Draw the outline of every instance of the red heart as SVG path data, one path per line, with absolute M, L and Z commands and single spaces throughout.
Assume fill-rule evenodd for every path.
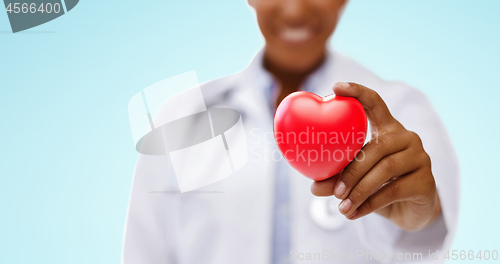
M 307 177 L 317 181 L 326 179 L 340 172 L 353 160 L 360 151 L 366 138 L 367 124 L 366 115 L 362 105 L 354 98 L 331 95 L 322 97 L 310 92 L 301 91 L 290 94 L 281 102 L 276 111 L 274 119 L 274 134 L 275 140 L 282 154 L 291 166 Z

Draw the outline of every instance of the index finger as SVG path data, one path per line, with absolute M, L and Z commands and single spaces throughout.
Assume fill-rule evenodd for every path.
M 339 82 L 334 85 L 333 90 L 336 95 L 356 98 L 363 106 L 365 110 L 367 117 L 371 124 L 378 128 L 393 125 L 398 122 L 394 119 L 385 103 L 378 93 L 360 84 L 352 83 Z

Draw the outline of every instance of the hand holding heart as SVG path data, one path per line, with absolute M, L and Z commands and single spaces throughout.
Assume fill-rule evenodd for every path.
M 339 206 L 339 211 L 349 219 L 353 220 L 375 212 L 387 218 L 404 230 L 419 230 L 430 224 L 440 214 L 440 204 L 433 175 L 432 175 L 430 158 L 423 148 L 421 140 L 416 133 L 406 130 L 391 114 L 382 98 L 374 91 L 358 84 L 352 83 L 337 83 L 333 89 L 336 95 L 355 98 L 363 105 L 372 129 L 372 139 L 362 148 L 365 159 L 356 159 L 349 163 L 345 169 L 332 177 L 322 181 L 315 181 L 310 189 L 315 196 L 334 196 L 343 200 Z

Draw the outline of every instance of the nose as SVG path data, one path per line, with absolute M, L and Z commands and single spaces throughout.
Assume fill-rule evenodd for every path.
M 306 23 L 307 19 L 308 10 L 309 8 L 307 2 L 309 0 L 283 0 L 281 7 L 281 13 L 282 17 L 287 25 L 294 27 L 299 27 Z

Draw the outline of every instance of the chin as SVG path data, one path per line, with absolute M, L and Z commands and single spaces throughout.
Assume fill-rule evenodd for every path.
M 298 39 L 294 41 L 290 39 L 284 39 L 277 35 L 269 35 L 266 39 L 266 50 L 267 54 L 274 64 L 285 70 L 296 72 L 301 72 L 310 70 L 313 67 L 323 58 L 326 48 L 326 41 L 319 37 L 310 38 L 306 40 L 302 40 Z

